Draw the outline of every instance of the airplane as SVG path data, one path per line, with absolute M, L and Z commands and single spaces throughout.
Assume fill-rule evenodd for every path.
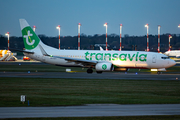
M 0 57 L 2 57 L 8 53 L 8 50 L 0 50 Z
M 25 48 L 25 50 L 19 50 L 24 53 L 24 55 L 31 58 L 42 62 L 59 66 L 74 67 L 79 67 L 88 68 L 86 73 L 93 73 L 93 69 L 95 69 L 97 73 L 100 73 L 110 71 L 126 71 L 130 68 L 141 69 L 149 69 L 154 70 L 158 72 L 167 70 L 165 69 L 175 65 L 176 64 L 174 60 L 169 59 L 166 55 L 153 52 L 137 51 L 114 51 L 86 50 L 61 50 L 45 45 L 35 33 L 25 19 L 20 19 L 20 25 Z
M 0 61 L 7 61 L 11 60 L 16 61 L 18 59 L 13 55 L 15 54 L 8 50 L 0 50 Z
M 170 51 L 166 51 L 164 54 L 170 57 L 173 57 L 180 58 L 180 50 L 172 50 Z

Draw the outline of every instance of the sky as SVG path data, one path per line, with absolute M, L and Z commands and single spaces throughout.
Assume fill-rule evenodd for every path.
M 0 0 L 0 34 L 3 35 L 7 32 L 10 32 L 10 36 L 21 36 L 21 32 L 19 23 L 19 19 L 26 19 L 30 26 L 37 26 L 36 33 L 39 34 L 43 34 L 47 36 L 52 37 L 58 36 L 58 31 L 56 28 L 57 24 L 61 26 L 61 36 L 78 36 L 78 23 L 82 23 L 81 29 L 81 33 L 88 35 L 101 34 L 105 34 L 106 30 L 107 29 L 103 26 L 107 21 L 108 25 L 107 31 L 108 35 L 113 34 L 120 35 L 120 24 L 123 24 L 122 31 L 122 37 L 126 34 L 133 36 L 143 36 L 147 34 L 147 30 L 144 26 L 149 23 L 149 34 L 156 35 L 158 34 L 158 25 L 162 26 L 161 27 L 161 34 L 167 34 L 165 33 L 176 34 L 180 34 L 180 28 L 177 27 L 180 23 L 180 0 Z

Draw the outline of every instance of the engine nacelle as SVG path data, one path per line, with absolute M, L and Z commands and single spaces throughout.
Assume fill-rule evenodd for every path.
M 96 71 L 113 71 L 114 69 L 114 67 L 112 63 L 97 63 L 95 67 Z

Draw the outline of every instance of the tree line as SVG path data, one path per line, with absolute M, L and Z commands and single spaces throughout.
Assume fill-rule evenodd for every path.
M 145 51 L 147 47 L 147 36 L 130 36 L 127 34 L 125 34 L 123 38 L 122 36 L 122 50 L 132 50 Z M 106 36 L 105 34 L 99 35 L 100 34 L 90 35 L 81 34 L 80 39 L 80 48 L 84 50 L 99 50 L 99 47 L 95 46 L 95 44 L 105 44 Z M 78 49 L 78 36 L 63 36 L 60 38 L 61 42 L 61 49 Z M 120 36 L 115 34 L 111 34 L 107 36 L 108 38 L 108 45 L 109 45 L 108 49 L 111 50 L 119 50 L 120 44 Z M 38 35 L 41 40 L 46 44 L 53 47 L 58 48 L 59 46 L 59 38 L 58 36 L 54 37 L 49 37 L 45 35 L 41 34 L 43 35 Z M 24 47 L 23 39 L 22 37 L 10 36 L 10 41 L 9 39 L 10 44 L 10 48 L 19 49 L 21 49 L 21 51 Z M 160 51 L 163 52 L 167 51 L 169 48 L 169 34 L 163 34 L 161 35 L 160 36 Z M 157 52 L 158 44 L 158 35 L 149 35 L 149 47 L 150 51 L 152 51 Z M 170 35 L 172 36 L 171 40 L 170 45 L 171 43 L 171 49 L 178 50 L 180 49 L 180 35 L 172 34 Z M 2 36 L 1 34 L 0 39 L 0 49 L 7 49 L 7 47 L 8 41 L 6 36 Z M 104 50 L 105 48 L 105 46 L 101 46 L 103 47 Z

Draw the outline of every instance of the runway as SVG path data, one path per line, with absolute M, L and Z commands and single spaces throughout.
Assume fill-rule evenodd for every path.
M 159 74 L 143 73 L 134 73 L 110 72 L 104 72 L 101 74 L 94 73 L 92 74 L 88 74 L 85 72 L 32 72 L 28 71 L 30 72 L 0 72 L 0 77 L 21 77 L 38 78 L 72 78 L 89 79 L 125 79 L 142 80 L 180 80 L 180 74 L 163 74 L 157 75 Z
M 135 116 L 154 115 L 180 115 L 180 104 L 158 104 L 138 105 L 128 105 L 108 104 L 89 104 L 91 105 L 77 106 L 57 107 L 0 107 L 0 118 L 23 118 L 42 117 L 86 117 L 105 116 Z

